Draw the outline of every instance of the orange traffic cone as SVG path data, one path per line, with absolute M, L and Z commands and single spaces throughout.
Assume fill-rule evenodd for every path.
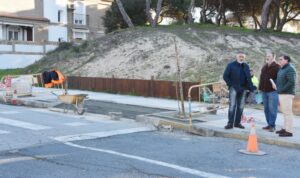
M 266 153 L 262 151 L 259 150 L 258 145 L 256 132 L 256 128 L 254 122 L 252 125 L 248 139 L 248 141 L 247 150 L 240 150 L 238 151 L 245 154 L 258 155 L 265 155 Z

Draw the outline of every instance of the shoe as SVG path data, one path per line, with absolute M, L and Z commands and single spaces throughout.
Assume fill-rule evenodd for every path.
M 234 126 L 234 127 L 242 129 L 246 129 L 245 128 L 243 125 L 239 124 L 235 125 Z
M 281 129 L 281 130 L 275 132 L 276 134 L 280 134 L 286 132 L 285 129 Z
M 269 130 L 269 132 L 274 132 L 276 130 L 275 127 L 270 127 Z
M 279 134 L 279 137 L 292 137 L 294 135 L 291 133 L 286 131 L 284 132 Z
M 270 126 L 269 125 L 262 128 L 264 130 L 269 130 L 270 128 Z
M 233 127 L 233 125 L 229 124 L 228 124 L 223 128 L 228 129 L 232 129 Z

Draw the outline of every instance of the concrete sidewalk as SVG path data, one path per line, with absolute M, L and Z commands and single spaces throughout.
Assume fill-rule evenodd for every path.
M 133 96 L 113 94 L 93 92 L 74 90 L 69 90 L 69 94 L 77 94 L 81 93 L 88 94 L 89 99 L 122 104 L 134 105 L 147 107 L 173 110 L 173 112 L 165 113 L 156 113 L 138 116 L 136 120 L 148 123 L 160 127 L 180 129 L 196 134 L 204 136 L 214 136 L 247 140 L 250 131 L 251 125 L 250 123 L 241 123 L 247 128 L 243 129 L 236 128 L 228 130 L 223 129 L 227 122 L 227 109 L 220 110 L 214 115 L 205 114 L 193 116 L 193 123 L 191 127 L 186 119 L 176 119 L 171 116 L 176 114 L 178 109 L 178 103 L 176 100 L 152 98 L 148 98 L 137 96 Z M 295 148 L 300 148 L 300 116 L 295 116 L 294 123 L 294 136 L 292 137 L 281 138 L 277 134 L 262 130 L 262 127 L 266 126 L 266 123 L 263 111 L 261 110 L 249 108 L 246 106 L 244 113 L 247 117 L 252 117 L 255 119 L 257 135 L 259 142 L 263 143 Z M 32 107 L 42 107 L 47 108 L 52 107 L 60 103 L 55 95 L 50 93 L 62 94 L 61 90 L 54 89 L 34 88 L 32 97 L 18 97 L 17 100 L 19 104 Z M 279 112 L 277 120 L 277 130 L 280 130 L 283 124 L 283 115 Z M 203 106 L 204 105 L 193 101 L 192 106 L 194 111 Z M 187 102 L 184 106 L 188 106 Z M 164 116 L 169 115 L 168 118 Z

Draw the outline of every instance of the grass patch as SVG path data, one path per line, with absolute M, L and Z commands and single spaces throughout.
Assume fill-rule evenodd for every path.
M 17 75 L 24 74 L 24 72 L 23 68 L 17 68 L 15 69 L 0 69 L 0 78 L 4 77 L 2 76 L 10 75 L 12 76 Z

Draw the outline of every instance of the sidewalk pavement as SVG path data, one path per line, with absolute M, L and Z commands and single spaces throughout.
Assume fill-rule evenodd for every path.
M 144 123 L 152 124 L 157 127 L 164 127 L 184 130 L 202 136 L 211 136 L 233 138 L 247 140 L 251 127 L 251 123 L 241 123 L 247 128 L 243 129 L 236 128 L 228 130 L 223 129 L 227 122 L 227 108 L 219 110 L 216 114 L 202 114 L 193 116 L 193 123 L 191 127 L 187 119 L 177 119 L 173 117 L 178 111 L 178 103 L 176 100 L 153 98 L 149 98 L 138 96 L 134 96 L 94 92 L 75 90 L 69 90 L 69 94 L 88 94 L 88 99 L 122 104 L 135 105 L 154 108 L 173 110 L 173 111 L 162 113 L 156 113 L 137 116 L 137 121 L 146 122 Z M 255 119 L 256 131 L 259 143 L 263 143 L 294 148 L 300 148 L 300 116 L 295 116 L 294 121 L 294 137 L 287 137 L 283 138 L 274 133 L 262 129 L 266 124 L 263 110 L 255 109 L 246 106 L 244 113 L 248 117 L 252 117 Z M 27 97 L 18 97 L 16 102 L 26 106 L 50 108 L 60 103 L 55 95 L 50 92 L 57 94 L 62 94 L 62 90 L 56 89 L 34 88 L 33 91 L 33 96 Z M 283 125 L 283 115 L 279 112 L 277 119 L 277 130 L 280 130 Z M 192 102 L 192 106 L 193 110 L 197 110 L 205 105 L 196 102 Z M 188 103 L 185 101 L 186 111 L 188 111 Z

